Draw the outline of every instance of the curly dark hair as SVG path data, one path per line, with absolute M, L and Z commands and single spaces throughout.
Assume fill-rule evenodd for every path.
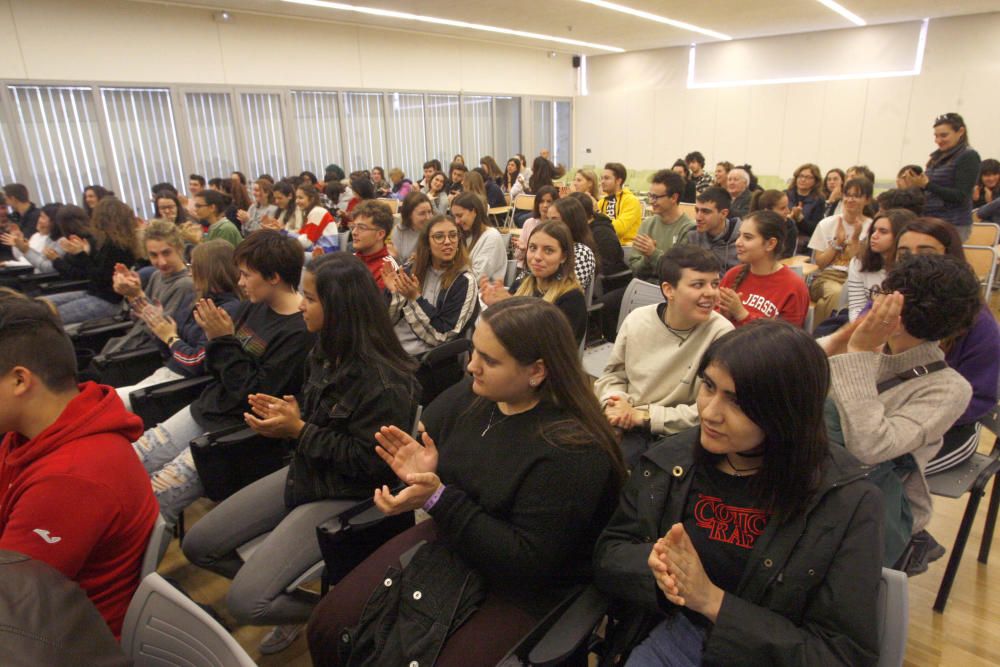
M 971 327 L 982 306 L 979 280 L 969 265 L 959 258 L 949 255 L 913 255 L 896 265 L 888 274 L 882 285 L 884 292 L 900 291 L 905 298 L 901 315 L 903 325 L 912 336 L 926 340 L 941 340 L 965 331 Z

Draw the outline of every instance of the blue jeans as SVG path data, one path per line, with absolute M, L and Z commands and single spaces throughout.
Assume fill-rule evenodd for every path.
M 697 667 L 701 665 L 705 636 L 705 631 L 692 623 L 683 612 L 679 611 L 655 627 L 643 642 L 632 651 L 625 667 Z
M 60 317 L 64 325 L 74 324 L 96 319 L 113 316 L 121 311 L 121 303 L 114 304 L 92 295 L 85 291 L 74 291 L 49 295 L 44 297 L 55 305 L 59 312 Z
M 132 445 L 150 476 L 153 489 L 160 506 L 160 512 L 168 524 L 174 524 L 185 508 L 203 495 L 204 489 L 195 467 L 189 444 L 191 440 L 204 434 L 204 429 L 198 425 L 191 414 L 190 407 L 186 407 L 162 423 L 147 431 Z

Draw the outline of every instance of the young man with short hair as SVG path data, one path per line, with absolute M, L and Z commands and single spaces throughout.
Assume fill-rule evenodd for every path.
M 610 218 L 620 241 L 623 245 L 630 244 L 638 231 L 641 222 L 642 208 L 641 204 L 634 194 L 624 186 L 627 175 L 627 169 L 620 163 L 611 162 L 606 164 L 601 176 L 601 189 L 605 193 L 598 203 L 598 211 Z
M 420 190 L 425 193 L 429 191 L 430 180 L 437 171 L 440 171 L 440 161 L 435 159 L 424 162 L 422 167 L 423 171 L 423 177 L 417 184 Z
M 195 201 L 195 197 L 205 189 L 206 180 L 204 176 L 192 173 L 188 175 L 188 179 L 189 193 L 185 203 L 188 212 L 191 217 L 197 220 L 198 218 L 196 212 Z
M 139 570 L 157 514 L 157 506 L 146 475 L 128 444 L 142 433 L 141 419 L 127 412 L 113 389 L 91 382 L 76 384 L 76 359 L 72 344 L 51 310 L 42 303 L 12 296 L 0 301 L 0 432 L 7 433 L 0 448 L 0 549 L 19 552 L 50 565 L 81 586 L 116 636 L 120 636 L 125 613 L 139 582 Z
M 206 433 L 242 423 L 249 395 L 255 393 L 282 396 L 296 393 L 301 387 L 304 360 L 313 343 L 299 309 L 301 298 L 297 290 L 304 261 L 302 248 L 298 241 L 272 229 L 253 232 L 236 250 L 234 258 L 240 273 L 239 285 L 248 298 L 237 312 L 235 321 L 210 299 L 199 300 L 193 316 L 207 337 L 204 366 L 212 381 L 192 404 L 146 432 L 132 444 L 137 455 L 149 474 L 163 516 L 168 523 L 174 523 L 181 512 L 202 494 L 203 489 L 188 445 L 191 440 Z
M 647 199 L 654 214 L 642 220 L 637 234 L 633 240 L 633 253 L 627 260 L 636 277 L 649 282 L 656 282 L 659 271 L 659 261 L 665 252 L 676 245 L 685 243 L 689 232 L 695 227 L 695 223 L 679 208 L 680 198 L 686 186 L 683 177 L 670 170 L 660 170 L 653 175 Z
M 13 214 L 9 216 L 9 220 L 17 224 L 26 239 L 30 239 L 37 230 L 37 224 L 41 211 L 31 200 L 28 190 L 22 183 L 12 183 L 4 186 L 3 190 L 7 200 L 7 204 L 13 209 Z
M 684 159 L 690 171 L 691 178 L 695 183 L 696 191 L 699 195 L 714 184 L 714 177 L 704 171 L 705 159 L 702 153 L 698 151 L 694 151 L 687 154 Z
M 391 232 L 393 221 L 393 214 L 387 205 L 381 202 L 371 200 L 360 203 L 353 211 L 352 242 L 356 256 L 363 261 L 371 273 L 379 289 L 384 289 L 382 270 L 385 260 L 389 255 L 385 242 Z
M 243 241 L 242 235 L 234 223 L 224 216 L 229 200 L 225 194 L 211 189 L 204 189 L 194 198 L 196 214 L 196 218 L 207 230 L 205 241 L 220 239 L 227 241 L 235 248 Z
M 722 265 L 723 273 L 736 266 L 740 263 L 736 255 L 735 242 L 739 234 L 741 219 L 729 217 L 730 197 L 726 190 L 717 186 L 712 186 L 696 197 L 696 227 L 688 234 L 687 242 L 709 250 L 716 256 Z
M 710 251 L 690 245 L 679 245 L 667 251 L 659 262 L 659 279 L 666 302 L 637 308 L 626 317 L 617 335 L 612 353 L 602 376 L 595 384 L 595 391 L 611 424 L 625 432 L 622 446 L 627 465 L 631 467 L 652 440 L 690 428 L 699 422 L 695 401 L 700 382 L 696 374 L 698 363 L 709 344 L 723 334 L 733 329 L 733 325 L 715 309 L 719 303 L 720 263 Z
M 468 171 L 468 167 L 464 164 L 459 162 L 452 162 L 449 167 L 449 176 L 450 180 L 445 189 L 449 196 L 460 194 L 463 190 L 463 184 L 465 175 Z

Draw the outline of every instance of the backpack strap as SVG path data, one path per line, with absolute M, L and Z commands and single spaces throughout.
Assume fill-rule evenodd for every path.
M 897 374 L 890 378 L 882 382 L 877 384 L 877 392 L 880 394 L 905 382 L 911 379 L 918 378 L 943 369 L 948 366 L 945 361 L 941 360 L 925 365 L 917 366 Z

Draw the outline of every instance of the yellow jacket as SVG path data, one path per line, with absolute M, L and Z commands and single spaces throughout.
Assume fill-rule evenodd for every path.
M 614 216 L 609 216 L 620 242 L 624 244 L 631 244 L 639 229 L 642 216 L 642 205 L 636 196 L 627 188 L 623 189 L 616 203 Z M 607 215 L 608 197 L 604 196 L 598 201 L 598 208 L 601 213 Z

